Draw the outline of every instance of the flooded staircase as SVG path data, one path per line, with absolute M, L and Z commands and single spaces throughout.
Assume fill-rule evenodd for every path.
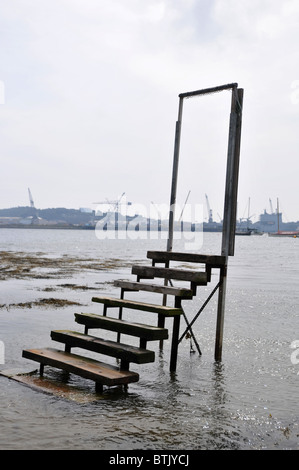
M 170 366 L 170 371 L 176 371 L 179 339 L 180 321 L 182 315 L 186 318 L 182 305 L 183 300 L 192 300 L 196 294 L 198 286 L 206 286 L 211 279 L 211 272 L 213 268 L 223 268 L 226 257 L 164 251 L 148 251 L 147 258 L 152 261 L 150 266 L 132 265 L 131 274 L 137 277 L 135 281 L 121 280 L 114 281 L 114 286 L 120 288 L 120 298 L 101 296 L 92 297 L 92 302 L 103 304 L 102 314 L 86 313 L 75 313 L 75 323 L 84 326 L 84 332 L 65 330 L 53 330 L 50 335 L 52 340 L 64 345 L 64 351 L 54 348 L 30 349 L 23 350 L 22 357 L 40 363 L 40 375 L 44 374 L 44 366 L 49 366 L 69 372 L 94 381 L 98 392 L 103 392 L 103 386 L 125 386 L 139 380 L 139 374 L 130 370 L 130 363 L 143 364 L 154 362 L 155 358 L 155 352 L 147 349 L 147 342 L 159 341 L 161 346 L 163 341 L 169 338 L 169 329 L 164 327 L 166 318 L 172 319 Z M 146 303 L 135 300 L 125 299 L 125 292 L 135 293 L 142 291 L 163 295 L 159 303 Z M 72 348 L 77 348 L 117 359 L 118 365 L 113 365 L 70 352 Z M 121 335 L 139 337 L 139 347 L 120 342 Z M 138 312 L 138 322 L 132 322 L 124 318 L 124 314 L 127 310 Z M 117 340 L 113 341 L 105 339 L 105 334 L 108 330 L 117 333 Z M 91 329 L 102 330 L 104 338 L 88 334 Z M 185 268 L 186 263 L 201 265 L 201 270 Z M 170 262 L 184 263 L 184 268 L 179 267 L 170 267 Z M 177 287 L 173 287 L 173 281 L 178 281 L 185 285 Z M 152 324 L 150 320 L 151 314 L 155 314 L 156 320 Z M 117 318 L 109 314 L 117 308 Z M 172 298 L 173 305 L 169 305 L 168 298 Z M 144 314 L 146 322 L 141 319 Z
M 171 189 L 167 251 L 149 251 L 146 257 L 152 261 L 151 266 L 132 266 L 132 275 L 136 275 L 136 281 L 116 281 L 115 286 L 120 288 L 120 298 L 102 297 L 93 297 L 92 301 L 103 305 L 103 314 L 75 313 L 75 321 L 84 327 L 84 334 L 68 331 L 51 331 L 52 339 L 65 345 L 65 352 L 50 348 L 37 350 L 23 350 L 23 357 L 40 362 L 40 372 L 43 373 L 45 365 L 59 368 L 82 376 L 95 381 L 97 390 L 102 390 L 104 385 L 126 385 L 139 380 L 139 374 L 130 371 L 130 362 L 141 364 L 154 361 L 154 352 L 147 350 L 147 343 L 151 341 L 163 341 L 168 338 L 169 332 L 165 325 L 165 319 L 172 319 L 170 371 L 176 371 L 179 338 L 180 320 L 183 315 L 189 330 L 201 311 L 214 293 L 218 289 L 218 300 L 215 348 L 215 360 L 221 360 L 223 335 L 227 268 L 228 257 L 234 255 L 234 250 L 236 219 L 243 99 L 243 89 L 239 88 L 237 82 L 179 94 L 179 107 L 175 130 L 175 140 Z M 231 100 L 223 216 L 222 231 L 221 256 L 174 252 L 172 251 L 179 157 L 184 99 L 224 91 L 231 90 Z M 215 268 L 219 269 L 219 281 L 190 324 L 182 307 L 182 300 L 192 301 L 199 286 L 207 285 L 211 280 L 211 271 Z M 77 347 L 116 358 L 121 364 L 117 367 L 76 355 L 71 352 L 72 347 Z M 162 294 L 162 302 L 151 304 L 123 298 L 126 292 L 141 292 L 143 291 Z M 113 342 L 87 334 L 92 329 L 102 329 L 105 337 L 105 331 L 117 332 L 117 341 Z M 128 310 L 138 312 L 138 317 L 146 316 L 146 324 L 142 320 L 135 323 L 123 318 L 123 313 Z M 139 347 L 132 347 L 120 342 L 120 335 L 130 335 L 139 338 Z M 203 265 L 201 269 L 185 269 L 185 263 Z M 171 262 L 184 263 L 184 269 L 177 267 L 170 267 Z M 108 315 L 113 308 L 118 310 L 118 318 Z M 187 284 L 187 286 L 173 287 L 173 281 Z M 153 326 L 149 320 L 152 314 L 158 316 Z M 174 301 L 172 307 L 167 302 L 170 296 Z

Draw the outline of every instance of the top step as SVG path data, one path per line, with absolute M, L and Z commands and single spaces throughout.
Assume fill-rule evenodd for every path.
M 226 260 L 225 256 L 215 255 L 206 255 L 190 253 L 179 252 L 163 251 L 147 251 L 147 258 L 152 259 L 153 262 L 162 263 L 170 261 L 197 263 L 205 264 L 215 268 L 219 268 L 225 265 Z

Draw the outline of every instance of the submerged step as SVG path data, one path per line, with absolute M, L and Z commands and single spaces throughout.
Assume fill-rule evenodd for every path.
M 77 347 L 98 353 L 117 358 L 128 363 L 133 362 L 139 364 L 154 362 L 155 358 L 155 352 L 149 350 L 132 346 L 117 342 L 102 339 L 94 336 L 88 335 L 74 331 L 64 330 L 54 330 L 50 332 L 52 340 L 63 343 L 70 348 Z
M 138 323 L 134 323 L 105 316 L 89 313 L 75 313 L 75 320 L 77 323 L 85 325 L 89 329 L 103 329 L 142 338 L 148 341 L 159 340 L 163 340 L 168 339 L 168 329 Z
M 101 385 L 113 386 L 114 385 L 125 385 L 139 380 L 139 374 L 131 371 L 121 371 L 116 367 L 85 357 L 51 348 L 43 348 L 41 349 L 35 349 L 23 350 L 23 357 L 35 361 L 39 362 L 42 366 L 47 365 L 56 368 L 64 370 L 87 379 L 90 379 Z
M 133 309 L 161 314 L 165 316 L 170 317 L 177 315 L 181 315 L 183 312 L 181 308 L 159 305 L 151 304 L 130 300 L 113 298 L 109 297 L 106 297 L 92 297 L 93 302 L 103 303 L 107 307 L 120 307 Z

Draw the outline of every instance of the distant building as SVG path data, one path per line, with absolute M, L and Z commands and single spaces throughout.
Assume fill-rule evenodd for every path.
M 80 210 L 79 208 L 80 212 L 93 214 L 94 212 L 95 211 L 90 208 L 80 208 Z
M 21 217 L 0 217 L 0 225 L 13 224 L 19 224 Z
M 281 228 L 283 223 L 282 222 L 282 213 L 267 213 L 264 209 L 264 213 L 260 215 L 259 222 L 259 227 L 261 231 L 266 232 L 274 232 L 278 231 L 279 227 Z

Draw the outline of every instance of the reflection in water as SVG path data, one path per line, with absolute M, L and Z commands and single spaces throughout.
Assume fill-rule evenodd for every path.
M 215 408 L 218 407 L 226 402 L 225 378 L 225 366 L 226 365 L 221 362 L 217 362 L 215 361 L 213 365 L 213 373 L 211 378 L 212 380 L 212 389 L 215 393 L 211 395 L 214 395 L 213 399 L 215 404 Z

